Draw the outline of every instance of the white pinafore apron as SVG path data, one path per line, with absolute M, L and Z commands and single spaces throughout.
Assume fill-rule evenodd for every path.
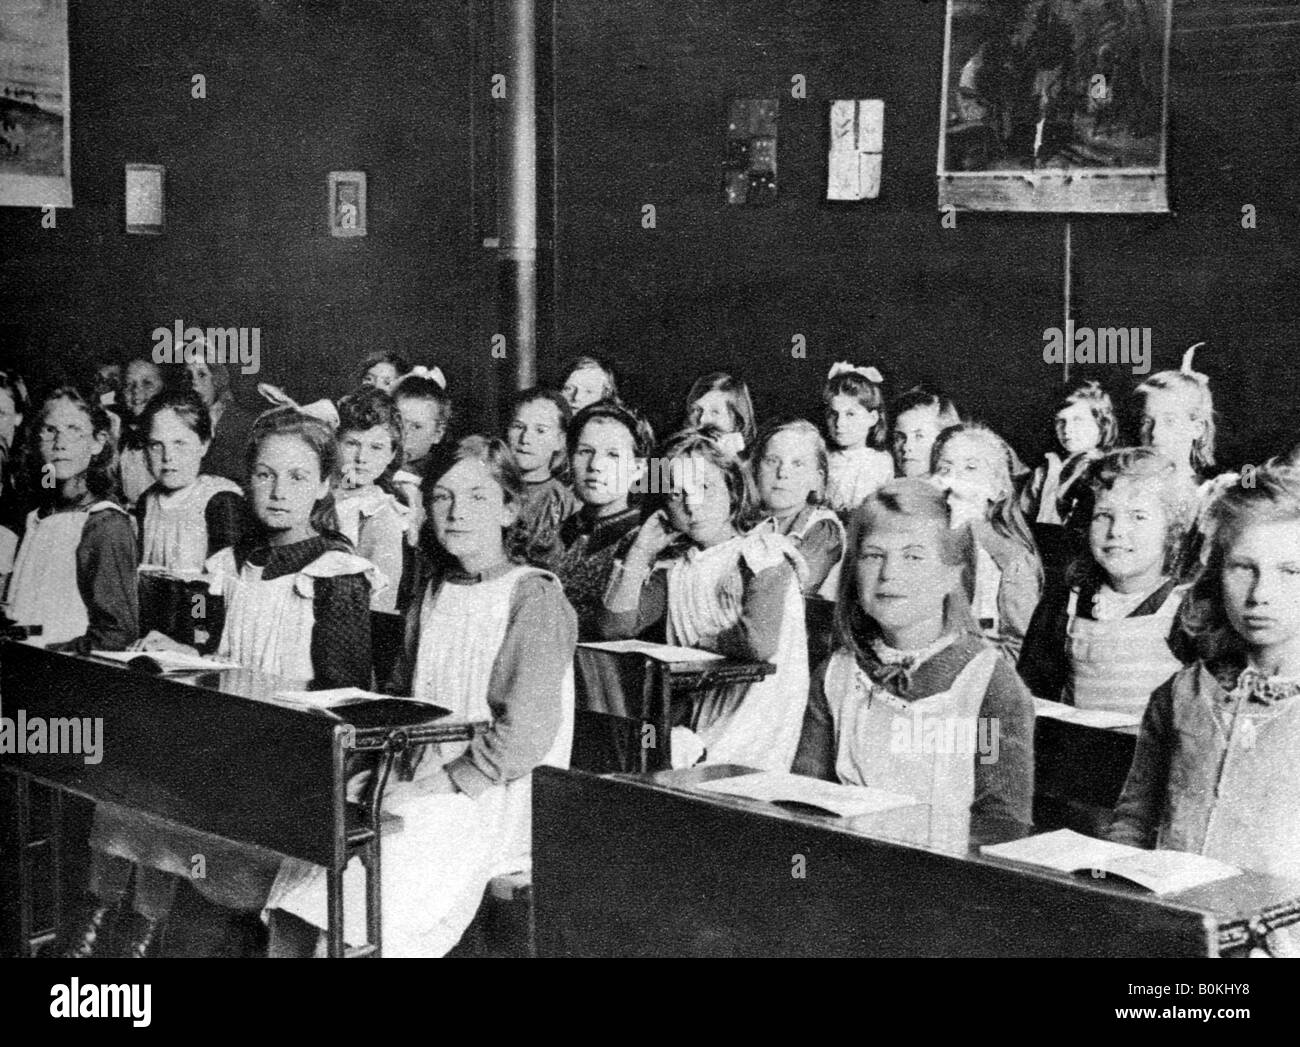
M 1168 639 L 1185 591 L 1177 586 L 1154 614 L 1099 621 L 1082 618 L 1077 613 L 1078 589 L 1071 592 L 1067 608 L 1067 631 L 1071 668 L 1066 697 L 1080 708 L 1135 713 L 1143 712 L 1153 691 L 1183 667 L 1168 646 Z
M 362 573 L 374 580 L 378 572 L 367 560 L 339 551 L 328 551 L 298 571 L 267 582 L 261 579 L 262 568 L 246 564 L 239 572 L 232 549 L 226 548 L 206 561 L 210 592 L 224 597 L 226 620 L 217 654 L 249 668 L 285 677 L 287 687 L 305 687 L 315 675 L 311 659 L 315 581 L 320 578 Z M 98 804 L 91 839 L 91 848 L 190 880 L 193 886 L 213 902 L 230 908 L 256 911 L 262 907 L 279 868 L 279 860 L 264 852 L 113 804 Z M 205 877 L 191 878 L 195 855 L 204 856 Z
M 384 956 L 442 956 L 455 945 L 474 916 L 491 877 L 531 868 L 531 774 L 488 789 L 475 799 L 463 793 L 420 795 L 412 787 L 461 754 L 467 743 L 455 743 L 428 754 L 416 771 L 416 783 L 390 781 L 383 808 L 403 819 L 401 831 L 383 838 L 382 885 Z M 471 585 L 444 584 L 426 596 L 421 609 L 420 638 L 412 687 L 414 697 L 451 709 L 451 719 L 491 719 L 488 690 L 492 669 L 505 636 L 514 586 L 524 577 L 546 573 L 522 565 L 495 579 Z M 318 927 L 326 927 L 326 877 L 324 868 L 291 859 L 283 864 L 266 908 L 289 911 Z M 363 936 L 365 911 L 362 872 L 354 862 L 345 873 L 345 940 L 354 945 Z M 571 666 L 562 684 L 563 719 L 544 764 L 567 768 L 573 733 L 573 676 Z
M 110 510 L 126 513 L 121 507 L 109 501 L 102 501 L 80 510 L 52 513 L 42 519 L 35 510 L 28 514 L 26 529 L 14 566 L 6 609 L 8 616 L 19 625 L 42 625 L 43 633 L 29 642 L 41 646 L 69 641 L 84 635 L 89 627 L 88 612 L 77 584 L 77 551 L 85 525 L 92 513 Z
M 118 467 L 123 494 L 128 505 L 133 507 L 155 481 L 149 469 L 145 449 L 132 446 L 122 450 L 119 456 Z
M 907 702 L 875 684 L 846 649 L 837 650 L 828 663 L 824 690 L 833 719 L 837 741 L 836 772 L 841 783 L 867 786 L 910 795 L 930 808 L 927 838 L 913 842 L 952 853 L 965 854 L 969 845 L 970 807 L 974 799 L 974 764 L 978 757 L 979 713 L 1000 653 L 993 647 L 978 653 L 959 673 L 949 690 Z
M 179 570 L 199 570 L 208 558 L 209 539 L 205 514 L 209 502 L 214 495 L 225 492 L 242 494 L 239 485 L 223 477 L 200 475 L 193 484 L 181 491 L 172 493 L 153 488 L 145 494 L 146 508 L 141 539 L 141 564 Z
M 824 508 L 815 508 L 800 528 L 789 535 L 798 547 L 806 535 L 815 525 L 824 520 L 829 520 L 833 522 L 839 534 L 842 550 L 847 546 L 843 523 L 835 512 Z M 841 560 L 833 566 L 815 595 L 823 599 L 834 602 L 837 597 L 843 558 L 841 553 Z
M 363 492 L 353 494 L 335 493 L 335 508 L 340 532 L 351 541 L 357 553 L 379 564 L 392 583 L 381 591 L 371 591 L 371 610 L 395 612 L 402 564 L 403 549 L 409 537 L 412 517 L 411 511 L 396 498 L 379 487 L 372 486 Z M 392 515 L 399 529 L 392 532 L 397 539 L 389 549 L 378 548 L 370 521 L 384 514 Z
M 1223 692 L 1204 668 L 1197 666 L 1193 693 L 1184 701 L 1175 700 L 1175 727 L 1178 738 L 1196 743 L 1178 746 L 1169 771 L 1169 810 L 1158 837 L 1157 847 L 1198 853 L 1244 868 L 1291 880 L 1300 880 L 1300 737 L 1300 695 L 1268 705 L 1243 700 L 1234 719 L 1234 702 L 1223 702 Z M 1300 925 L 1273 933 L 1270 943 L 1287 955 L 1300 956 Z
M 707 763 L 737 763 L 764 770 L 789 771 L 797 749 L 808 692 L 809 675 L 803 599 L 797 576 L 791 577 L 786 593 L 773 675 L 755 683 L 721 686 L 697 697 L 690 725 L 707 750 Z M 742 558 L 754 574 L 784 562 L 796 563 L 797 554 L 788 539 L 772 533 L 756 531 L 707 549 L 693 548 L 668 567 L 668 643 L 716 651 L 718 636 L 739 621 L 743 599 L 739 566 Z

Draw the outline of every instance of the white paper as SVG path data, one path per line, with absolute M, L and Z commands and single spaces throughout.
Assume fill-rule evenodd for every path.
M 186 671 L 219 670 L 240 668 L 239 663 L 213 658 L 174 651 L 160 650 L 136 651 L 91 651 L 93 656 L 123 663 L 129 662 L 140 657 L 148 657 L 157 662 L 164 671 Z
M 1198 854 L 1169 850 L 1147 850 L 1093 838 L 1068 830 L 1059 830 L 1008 843 L 982 846 L 980 851 L 986 856 L 1071 873 L 1094 870 L 1133 882 L 1157 894 L 1169 894 L 1239 875 L 1240 869 Z
M 879 99 L 858 99 L 857 150 L 863 153 L 882 153 L 883 147 L 884 101 Z
M 613 641 L 583 643 L 578 645 L 585 648 L 619 654 L 640 654 L 665 663 L 686 662 L 708 662 L 724 660 L 724 656 L 713 652 L 692 648 L 652 643 L 634 639 Z
M 872 814 L 917 804 L 917 800 L 910 796 L 867 787 L 844 785 L 804 776 L 778 772 L 761 772 L 700 783 L 691 787 L 704 791 L 744 797 L 769 802 L 796 802 L 820 808 L 844 817 Z
M 177 569 L 143 564 L 138 567 L 139 574 L 153 576 L 185 582 L 209 581 L 209 576 L 200 569 Z
M 1118 711 L 1090 709 L 1083 709 L 1050 700 L 1034 698 L 1036 715 L 1102 729 L 1109 729 L 1140 725 L 1143 714 Z
M 295 691 L 289 690 L 278 692 L 275 697 L 298 704 L 327 709 L 349 702 L 382 699 L 390 696 L 352 687 L 309 691 Z

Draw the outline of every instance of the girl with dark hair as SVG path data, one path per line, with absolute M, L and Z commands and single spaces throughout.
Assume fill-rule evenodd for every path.
M 579 503 L 567 479 L 568 465 L 566 450 L 567 435 L 572 416 L 568 401 L 557 391 L 533 387 L 515 396 L 511 423 L 508 430 L 508 443 L 522 474 L 524 485 L 520 524 L 529 537 L 529 558 L 540 564 L 550 564 L 560 552 L 560 529 L 563 523 L 579 509 Z
M 724 449 L 742 458 L 757 437 L 756 415 L 748 387 L 745 380 L 723 372 L 715 372 L 698 378 L 692 385 L 687 397 L 685 422 L 688 427 L 716 429 L 720 435 L 718 441 Z
M 789 539 L 766 528 L 747 531 L 754 521 L 755 497 L 752 479 L 742 462 L 703 432 L 691 430 L 673 436 L 659 454 L 659 463 L 667 466 L 667 507 L 648 517 L 620 565 L 616 563 L 600 616 L 600 630 L 606 638 L 635 636 L 664 620 L 669 643 L 710 650 L 747 661 L 771 661 L 777 672 L 757 683 L 719 686 L 695 696 L 687 724 L 674 728 L 670 746 L 674 766 L 690 766 L 703 758 L 712 763 L 737 763 L 773 771 L 788 771 L 795 753 L 807 693 L 808 662 L 801 580 L 805 564 Z

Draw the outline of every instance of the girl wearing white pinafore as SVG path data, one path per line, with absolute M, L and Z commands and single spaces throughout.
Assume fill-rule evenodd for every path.
M 666 616 L 667 643 L 718 651 L 722 635 L 742 625 L 754 658 L 772 662 L 777 671 L 757 683 L 721 685 L 696 697 L 687 726 L 697 735 L 708 763 L 735 763 L 766 770 L 789 771 L 798 743 L 809 683 L 803 597 L 798 583 L 803 562 L 787 537 L 760 529 L 707 548 L 692 545 L 676 559 L 658 564 L 641 589 L 638 608 L 613 607 L 607 594 L 603 630 L 606 635 L 636 635 Z M 701 755 L 673 738 L 673 764 L 690 765 Z M 611 594 L 626 586 L 624 566 L 617 566 L 610 583 Z
M 531 868 L 531 768 L 513 778 L 508 768 L 493 768 L 493 743 L 481 738 L 472 743 L 447 744 L 425 754 L 411 781 L 390 780 L 383 809 L 402 818 L 401 830 L 383 839 L 382 886 L 383 948 L 385 956 L 442 956 L 455 945 L 474 916 L 490 878 Z M 501 693 L 503 688 L 525 689 L 524 676 L 542 662 L 564 667 L 559 692 L 559 726 L 539 763 L 567 767 L 573 732 L 573 653 L 577 623 L 553 574 L 505 562 L 477 577 L 451 575 L 430 585 L 419 607 L 409 612 L 417 628 L 411 695 L 451 710 L 451 720 L 499 721 L 513 696 Z M 266 908 L 284 910 L 321 929 L 327 925 L 325 869 L 293 859 L 283 864 Z M 345 873 L 345 941 L 359 943 L 365 932 L 364 880 L 356 863 Z M 421 793 L 420 782 L 445 769 L 457 785 L 455 793 Z M 553 688 L 554 682 L 539 678 L 532 686 Z M 490 775 L 499 769 L 506 781 L 490 781 Z
M 243 534 L 237 533 L 212 534 L 209 507 L 219 495 L 218 504 L 229 508 L 222 514 L 238 518 L 244 494 L 238 484 L 223 477 L 200 474 L 193 484 L 173 493 L 154 485 L 144 494 L 139 512 L 141 519 L 141 564 L 173 570 L 200 570 L 209 556 L 222 549 L 234 545 Z

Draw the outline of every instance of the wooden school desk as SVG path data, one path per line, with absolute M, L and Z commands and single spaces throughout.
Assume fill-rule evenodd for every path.
M 2 754 L 0 767 L 16 777 L 17 809 L 11 819 L 15 829 L 22 946 L 29 955 L 57 933 L 60 907 L 56 889 L 53 927 L 34 927 L 32 865 L 28 855 L 31 787 L 34 783 L 162 817 L 180 825 L 323 866 L 328 872 L 329 956 L 381 955 L 379 834 L 382 794 L 395 755 L 407 747 L 468 739 L 487 725 L 426 720 L 402 726 L 353 726 L 324 711 L 286 703 L 273 697 L 279 690 L 302 689 L 304 684 L 242 669 L 157 677 L 112 662 L 51 652 L 25 644 L 5 643 L 0 649 L 0 689 L 5 717 L 90 718 L 103 718 L 101 762 L 87 765 L 81 755 Z M 342 895 L 343 870 L 351 856 L 360 855 L 367 873 L 367 945 L 344 950 Z M 368 752 L 376 762 L 375 786 L 365 806 L 347 802 L 345 793 L 351 760 Z M 52 832 L 58 836 L 57 802 Z
M 619 771 L 649 772 L 671 768 L 671 734 L 674 706 L 696 693 L 719 685 L 756 682 L 775 672 L 773 664 L 725 659 L 703 662 L 667 662 L 639 653 L 614 653 L 579 644 L 576 655 L 576 702 L 574 755 L 571 764 L 596 772 Z
M 1097 836 L 1104 828 L 1119 797 L 1133 759 L 1138 727 L 1100 728 L 1072 723 L 1040 715 L 1036 717 L 1034 746 L 1035 770 L 1034 820 L 1040 830 L 1068 828 Z
M 1115 883 L 1017 867 L 972 853 L 946 854 L 881 838 L 891 830 L 880 815 L 848 820 L 798 813 L 755 801 L 689 791 L 690 782 L 744 772 L 724 765 L 639 776 L 601 776 L 549 768 L 535 771 L 533 875 L 537 945 L 541 956 L 1214 956 L 1248 941 L 1247 923 L 1260 913 L 1282 920 L 1296 908 L 1300 885 L 1251 873 L 1164 899 Z M 989 826 L 977 843 L 1014 834 Z

